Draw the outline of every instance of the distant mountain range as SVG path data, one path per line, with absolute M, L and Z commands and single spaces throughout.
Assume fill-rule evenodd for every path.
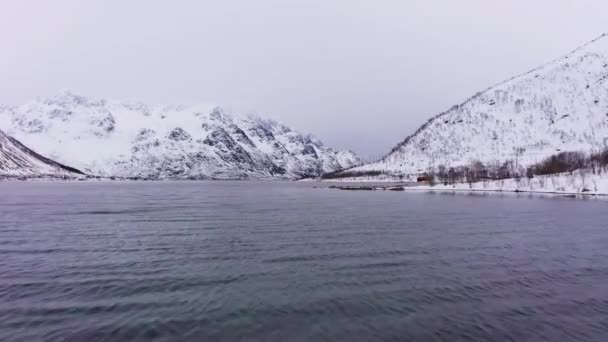
M 0 175 L 71 174 L 78 170 L 94 176 L 154 179 L 297 179 L 328 174 L 338 178 L 413 179 L 423 173 L 475 163 L 497 167 L 509 163 L 510 167 L 525 168 L 555 154 L 566 151 L 598 152 L 608 146 L 608 35 L 603 35 L 563 57 L 476 94 L 464 102 L 434 117 L 392 149 L 386 156 L 377 162 L 361 165 L 361 161 L 353 152 L 333 150 L 309 135 L 303 135 L 275 121 L 252 117 L 246 118 L 234 117 L 215 106 L 150 106 L 137 102 L 123 102 L 89 98 L 69 92 L 16 107 L 0 107 L 0 128 L 15 139 L 2 134 Z
M 479 161 L 486 165 L 499 165 L 508 161 L 520 168 L 528 166 L 562 151 L 596 152 L 605 148 L 608 143 L 608 35 L 603 35 L 565 56 L 524 74 L 508 80 L 479 93 L 464 102 L 432 118 L 410 136 L 397 145 L 381 160 L 342 172 L 338 172 L 336 176 L 393 179 L 398 176 L 404 179 L 415 179 L 416 175 L 432 170 L 437 170 L 439 166 L 456 167 Z
M 65 90 L 57 96 L 37 100 L 18 107 L 0 107 L 0 129 L 19 140 L 35 151 L 59 163 L 71 166 L 93 176 L 147 179 L 297 179 L 316 176 L 361 164 L 361 160 L 352 152 L 334 150 L 310 135 L 303 135 L 275 121 L 255 117 L 243 118 L 231 116 L 218 107 L 206 106 L 151 106 L 138 102 L 124 102 L 101 99 L 91 99 Z M 22 166 L 29 171 L 23 173 L 50 172 L 53 170 Z M 16 173 L 19 165 L 11 165 L 10 173 Z M 0 168 L 0 174 L 10 172 L 5 168 Z

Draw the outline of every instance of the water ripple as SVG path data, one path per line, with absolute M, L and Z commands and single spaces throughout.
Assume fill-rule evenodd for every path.
M 0 182 L 0 321 L 0 341 L 309 341 L 604 341 L 608 339 L 608 265 L 608 238 L 606 201 L 562 201 L 544 197 L 508 195 L 470 196 L 376 192 L 364 194 L 313 189 L 306 183 L 239 182 L 87 183 Z

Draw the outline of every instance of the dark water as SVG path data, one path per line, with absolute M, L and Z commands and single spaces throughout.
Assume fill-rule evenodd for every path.
M 310 188 L 315 184 L 220 182 L 189 183 L 0 183 L 0 341 L 521 341 L 608 341 L 608 201 L 508 195 L 456 195 L 392 192 L 352 192 Z

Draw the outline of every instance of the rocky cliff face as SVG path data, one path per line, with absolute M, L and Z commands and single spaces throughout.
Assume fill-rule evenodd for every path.
M 608 36 L 604 35 L 569 54 L 530 72 L 513 78 L 477 94 L 466 101 L 432 118 L 412 135 L 400 143 L 384 158 L 378 162 L 354 168 L 352 172 L 368 172 L 373 170 L 412 176 L 443 165 L 456 167 L 478 161 L 491 166 L 511 160 L 520 166 L 527 166 L 561 151 L 577 151 L 590 152 L 604 149 L 608 141 Z
M 151 106 L 136 102 L 123 102 L 100 99 L 92 99 L 69 92 L 63 92 L 57 96 L 38 100 L 22 106 L 0 108 L 0 127 L 30 146 L 34 150 L 59 162 L 75 166 L 89 174 L 100 176 L 133 177 L 148 179 L 205 179 L 209 178 L 234 179 L 263 178 L 296 179 L 315 176 L 360 164 L 360 160 L 353 152 L 336 151 L 309 135 L 303 135 L 275 121 L 258 118 L 243 118 L 230 116 L 220 108 L 209 106 Z

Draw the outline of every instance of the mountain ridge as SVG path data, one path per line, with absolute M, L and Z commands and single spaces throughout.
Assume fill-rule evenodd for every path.
M 7 135 L 0 129 L 0 177 L 59 177 L 72 178 L 86 176 L 79 170 L 74 168 L 54 161 L 37 153 L 26 146 L 16 139 Z
M 568 150 L 590 152 L 604 147 L 603 139 L 608 136 L 604 114 L 608 114 L 607 82 L 608 78 L 608 34 L 605 33 L 565 55 L 478 92 L 464 101 L 430 118 L 412 134 L 406 137 L 378 161 L 349 169 L 353 173 L 376 171 L 398 174 L 400 178 L 414 179 L 416 175 L 441 165 L 448 166 L 461 166 L 476 160 L 491 164 L 508 161 L 505 149 L 510 149 L 511 157 L 523 166 L 536 162 L 556 152 Z M 545 119 L 551 124 L 562 125 L 552 132 L 537 121 Z M 495 140 L 507 140 L 502 151 L 496 146 L 485 148 Z M 460 130 L 471 130 L 468 137 L 459 133 L 449 124 L 456 124 Z M 524 140 L 520 144 L 513 133 L 518 128 Z M 448 144 L 456 144 L 462 150 L 445 148 Z M 537 132 L 526 130 L 526 125 L 535 128 Z M 563 135 L 564 139 L 554 139 L 556 135 Z M 569 121 L 569 125 L 563 124 L 558 120 Z M 492 129 L 492 136 L 483 134 Z M 589 135 L 585 130 L 593 130 Z M 438 141 L 434 145 L 428 141 Z M 523 155 L 517 155 L 521 149 Z M 484 149 L 492 151 L 487 154 Z
M 70 91 L 63 91 L 56 96 L 37 99 L 25 105 L 0 108 L 0 126 L 41 153 L 59 162 L 75 166 L 92 175 L 104 177 L 155 179 L 295 179 L 318 176 L 323 173 L 336 171 L 362 163 L 352 151 L 338 151 L 326 146 L 310 134 L 301 134 L 274 120 L 254 116 L 240 117 L 229 114 L 220 107 L 208 105 L 191 105 L 153 106 L 137 101 L 119 101 L 104 99 L 89 98 Z
M 603 39 L 608 38 L 608 33 L 604 33 L 596 38 L 572 50 L 568 53 L 550 61 L 545 63 L 540 66 L 497 83 L 478 92 L 464 101 L 458 104 L 453 106 L 449 109 L 438 114 L 434 116 L 429 119 L 411 135 L 407 137 L 401 142 L 391 149 L 391 152 L 396 149 L 404 143 L 410 138 L 416 135 L 420 130 L 424 128 L 426 124 L 433 120 L 438 118 L 445 114 L 449 113 L 450 109 L 457 107 L 462 106 L 480 96 L 484 93 L 495 88 L 505 84 L 516 79 L 533 73 L 551 64 L 559 61 L 577 52 L 582 49 Z

